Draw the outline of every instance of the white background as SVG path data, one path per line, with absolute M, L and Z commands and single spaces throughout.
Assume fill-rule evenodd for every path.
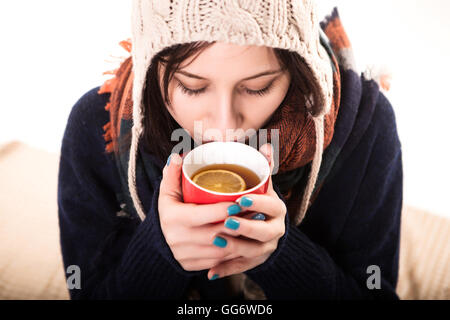
M 76 100 L 88 90 L 102 84 L 105 79 L 101 72 L 114 68 L 119 60 L 110 59 L 110 55 L 127 55 L 117 44 L 122 40 L 129 37 L 130 1 L 85 0 L 71 1 L 39 0 L 0 1 L 0 34 L 1 48 L 0 71 L 1 112 L 0 121 L 0 143 L 12 140 L 20 140 L 32 146 L 54 152 L 59 152 L 62 137 L 69 113 Z M 450 0 L 385 0 L 371 1 L 345 0 L 337 1 L 318 0 L 321 17 L 331 11 L 332 6 L 337 4 L 345 27 L 355 50 L 358 66 L 363 71 L 369 64 L 389 68 L 393 75 L 392 87 L 388 95 L 396 113 L 399 133 L 403 148 L 404 174 L 404 200 L 407 204 L 430 210 L 437 214 L 450 217 L 450 211 L 447 202 L 450 178 L 448 144 L 450 121 L 449 83 L 450 63 L 450 18 Z M 107 63 L 108 58 L 116 63 Z

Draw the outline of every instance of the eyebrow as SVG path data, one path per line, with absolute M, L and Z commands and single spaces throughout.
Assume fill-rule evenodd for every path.
M 242 81 L 250 80 L 264 76 L 271 75 L 283 72 L 285 70 L 283 69 L 279 69 L 277 70 L 273 70 L 265 71 L 249 77 L 242 79 Z M 202 80 L 208 80 L 208 79 L 182 70 L 179 70 L 175 72 L 178 73 L 179 73 L 191 78 Z

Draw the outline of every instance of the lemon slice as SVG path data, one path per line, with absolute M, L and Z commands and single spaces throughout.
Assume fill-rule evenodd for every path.
M 201 172 L 197 174 L 192 178 L 193 182 L 202 187 L 209 190 L 224 193 L 234 193 L 244 191 L 246 188 L 246 184 L 243 178 L 239 175 L 233 172 L 228 170 L 218 169 L 213 169 Z

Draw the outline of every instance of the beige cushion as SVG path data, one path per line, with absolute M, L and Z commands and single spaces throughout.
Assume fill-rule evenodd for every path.
M 0 150 L 0 299 L 69 299 L 66 287 L 64 269 L 60 252 L 58 218 L 57 213 L 57 176 L 59 156 L 35 149 L 18 142 L 13 142 L 3 146 Z
M 0 299 L 69 299 L 60 250 L 57 208 L 57 178 L 59 155 L 38 150 L 19 142 L 13 142 L 0 146 Z M 405 205 L 402 217 L 399 277 L 397 292 L 402 299 L 450 299 L 450 277 L 445 273 L 450 271 L 450 220 Z
M 446 300 L 450 299 L 450 220 L 413 207 L 406 206 L 403 211 L 402 219 L 399 278 L 397 288 L 398 295 L 403 299 L 414 300 L 418 299 L 423 300 L 429 300 L 433 299 Z

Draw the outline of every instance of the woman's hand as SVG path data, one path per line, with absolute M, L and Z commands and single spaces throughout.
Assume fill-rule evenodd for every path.
M 237 200 L 243 212 L 249 210 L 265 214 L 266 220 L 255 220 L 244 217 L 231 217 L 226 220 L 221 231 L 228 235 L 220 235 L 226 241 L 227 246 L 223 249 L 224 255 L 231 256 L 239 255 L 236 258 L 223 262 L 209 270 L 208 277 L 210 279 L 222 278 L 230 275 L 244 272 L 257 266 L 265 262 L 276 249 L 278 245 L 278 240 L 285 234 L 285 217 L 287 210 L 285 203 L 280 199 L 273 188 L 271 175 L 270 174 L 268 190 L 266 194 L 251 194 L 244 196 Z M 266 156 L 271 166 L 271 174 L 273 169 L 273 152 L 270 145 L 266 144 L 260 148 L 260 152 Z
M 247 195 L 246 199 L 254 200 L 250 207 L 244 201 L 240 201 L 238 205 L 232 202 L 223 202 L 215 204 L 185 204 L 182 199 L 181 182 L 181 170 L 182 160 L 180 156 L 172 153 L 169 165 L 163 169 L 163 177 L 161 182 L 158 203 L 158 208 L 162 232 L 175 258 L 186 271 L 196 271 L 214 268 L 210 272 L 210 279 L 214 273 L 222 277 L 235 273 L 239 273 L 252 268 L 266 261 L 277 247 L 278 240 L 285 232 L 284 218 L 286 213 L 286 208 L 273 189 L 271 177 L 269 181 L 268 192 L 263 195 Z M 270 145 L 265 145 L 259 150 L 269 159 L 273 171 L 273 162 Z M 248 210 L 264 213 L 266 221 L 248 219 L 255 213 L 245 215 Z M 240 218 L 235 214 L 244 213 Z M 227 220 L 223 223 L 216 223 L 216 222 Z
M 224 221 L 228 216 L 227 210 L 229 206 L 236 205 L 234 202 L 200 205 L 192 204 L 185 204 L 182 199 L 181 182 L 181 170 L 182 158 L 177 154 L 172 154 L 170 158 L 170 162 L 163 170 L 163 177 L 160 186 L 160 192 L 158 200 L 158 208 L 162 232 L 175 258 L 185 271 L 196 271 L 208 269 L 222 262 L 239 256 L 240 252 L 232 252 L 214 245 L 216 235 L 224 230 L 223 223 L 214 223 L 220 221 Z

